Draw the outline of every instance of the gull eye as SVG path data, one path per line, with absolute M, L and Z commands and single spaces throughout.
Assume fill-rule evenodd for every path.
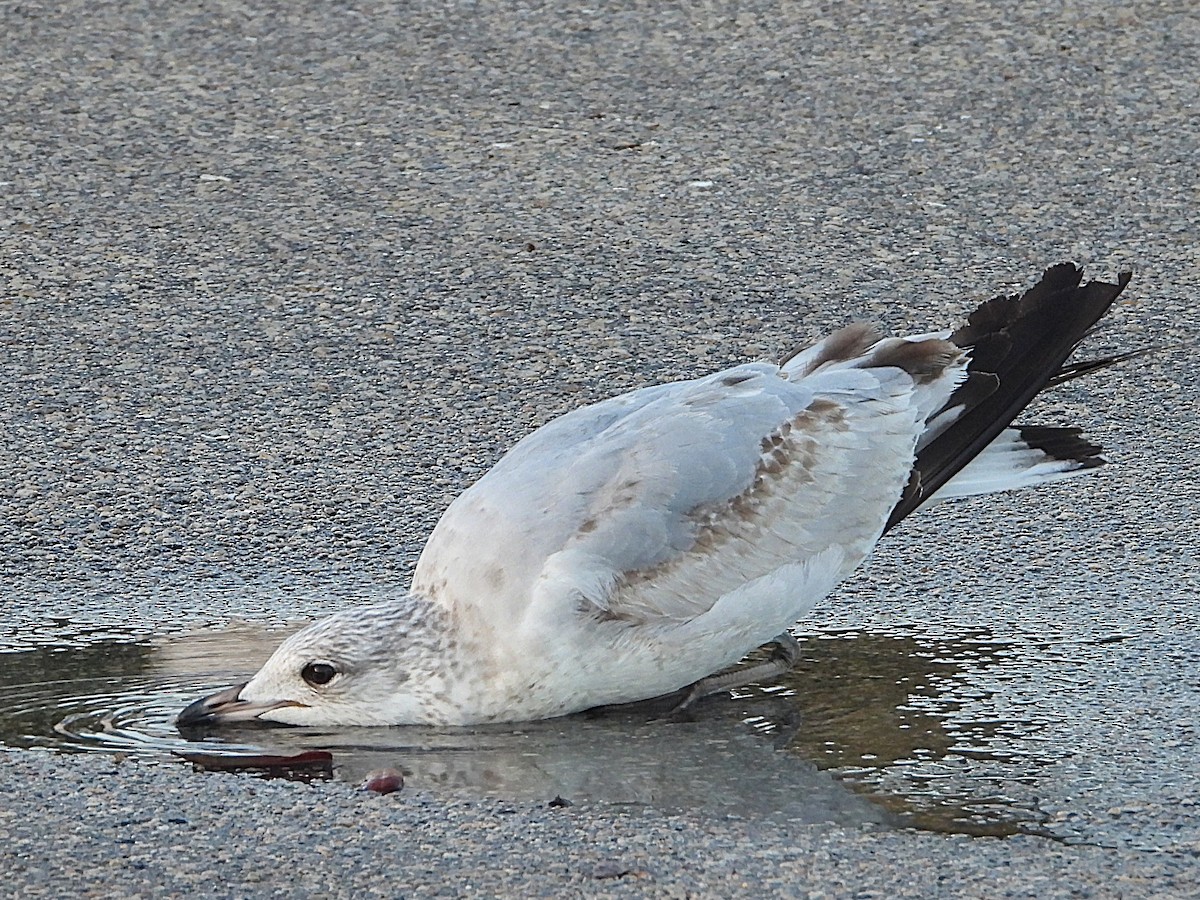
M 301 672 L 302 678 L 309 684 L 313 686 L 320 686 L 329 683 L 338 672 L 333 665 L 323 662 L 310 662 L 304 666 Z

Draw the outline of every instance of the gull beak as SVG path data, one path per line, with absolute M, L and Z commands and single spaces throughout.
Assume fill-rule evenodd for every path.
M 193 702 L 180 712 L 175 721 L 176 728 L 185 728 L 248 721 L 256 719 L 265 712 L 287 706 L 299 706 L 303 704 L 290 700 L 257 702 L 242 700 L 239 695 L 248 682 L 244 682 Z

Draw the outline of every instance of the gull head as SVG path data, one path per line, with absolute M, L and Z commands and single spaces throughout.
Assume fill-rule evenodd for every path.
M 300 725 L 383 725 L 424 723 L 444 718 L 445 680 L 453 646 L 433 605 L 405 598 L 348 609 L 307 627 L 286 639 L 250 680 L 193 702 L 180 713 L 175 723 L 182 728 L 254 721 Z

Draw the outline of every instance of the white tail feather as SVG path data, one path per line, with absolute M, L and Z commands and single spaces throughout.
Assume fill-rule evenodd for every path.
M 1093 455 L 1083 459 L 1069 458 L 1057 458 L 1025 441 L 1019 428 L 1008 428 L 1003 431 L 974 459 L 933 495 L 930 502 L 980 495 L 1050 483 L 1090 472 L 1104 461 Z

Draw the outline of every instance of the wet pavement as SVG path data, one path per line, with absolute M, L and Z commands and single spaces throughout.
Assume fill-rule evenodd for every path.
M 633 710 L 601 710 L 556 721 L 457 729 L 293 728 L 251 725 L 179 732 L 173 719 L 189 700 L 249 675 L 293 627 L 266 629 L 245 624 L 131 641 L 102 626 L 69 635 L 69 623 L 55 623 L 58 633 L 27 634 L 31 648 L 0 655 L 0 746 L 67 753 L 93 751 L 184 764 L 199 754 L 220 765 L 267 754 L 284 757 L 316 750 L 333 754 L 329 776 L 358 785 L 370 771 L 395 766 L 411 788 L 449 797 L 505 797 L 526 801 L 560 797 L 569 802 L 820 823 L 829 821 L 977 835 L 1033 834 L 1073 842 L 1145 841 L 1114 820 L 1145 810 L 1143 795 L 1129 806 L 1124 783 L 1104 791 L 1105 772 L 1116 772 L 1105 744 L 1072 723 L 1071 709 L 1054 709 L 1055 696 L 1070 688 L 1091 691 L 1087 668 L 1110 665 L 1130 636 L 1118 633 L 1065 641 L 1015 634 L 999 639 L 985 628 L 934 638 L 927 627 L 907 626 L 884 632 L 846 629 L 801 634 L 802 658 L 787 678 L 709 699 L 681 717 L 655 702 Z M 1084 806 L 1065 812 L 1053 795 L 1065 773 L 1083 768 L 1095 781 Z M 1167 846 L 1189 845 L 1200 836 L 1193 825 L 1179 821 Z M 257 774 L 311 780 L 311 770 L 280 765 Z M 1112 822 L 1081 824 L 1081 813 L 1099 800 Z M 1173 747 L 1187 752 L 1194 723 L 1180 718 Z M 1038 680 L 1056 669 L 1050 685 Z

